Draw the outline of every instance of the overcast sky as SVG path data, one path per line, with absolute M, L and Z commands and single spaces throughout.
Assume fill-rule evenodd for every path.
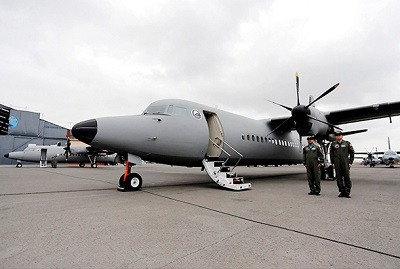
M 0 77 L 1 87 L 0 104 L 42 113 L 42 118 L 68 128 L 79 121 L 102 116 L 140 114 L 150 103 L 159 99 L 172 98 L 187 99 L 257 119 L 289 115 L 288 111 L 265 101 L 265 98 L 290 106 L 296 105 L 295 72 L 300 73 L 301 102 L 306 104 L 310 93 L 316 97 L 339 81 L 339 88 L 316 104 L 316 108 L 327 111 L 400 100 L 400 4 L 399 0 L 387 1 L 353 0 L 337 1 L 254 1 L 249 0 L 155 1 L 73 1 L 33 1 L 1 0 L 0 5 Z M 392 137 L 392 147 L 400 151 L 400 117 L 395 117 L 392 124 L 386 119 L 341 126 L 346 130 L 368 128 L 369 132 L 348 137 L 358 151 L 377 146 L 379 150 L 387 150 L 387 135 Z

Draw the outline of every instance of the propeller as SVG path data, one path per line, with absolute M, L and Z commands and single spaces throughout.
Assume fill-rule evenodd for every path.
M 297 127 L 299 124 L 307 122 L 311 119 L 312 120 L 325 124 L 329 126 L 337 129 L 342 130 L 341 128 L 332 124 L 328 122 L 317 118 L 310 115 L 311 113 L 309 107 L 313 105 L 313 104 L 327 95 L 337 88 L 339 86 L 339 82 L 331 87 L 314 100 L 307 105 L 301 105 L 299 95 L 300 95 L 299 84 L 299 76 L 296 71 L 296 80 L 297 102 L 297 106 L 291 108 L 282 104 L 270 100 L 266 100 L 272 103 L 280 106 L 291 112 L 291 116 L 286 120 L 280 124 L 270 132 L 267 136 L 277 131 L 284 125 L 291 120 L 293 120 Z

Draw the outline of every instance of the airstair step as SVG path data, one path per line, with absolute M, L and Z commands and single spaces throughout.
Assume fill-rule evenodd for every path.
M 224 163 L 223 161 L 215 161 L 213 162 L 214 166 L 215 167 L 222 167 Z
M 226 166 L 222 166 L 220 170 L 220 172 L 230 172 L 230 167 Z
M 251 188 L 251 183 L 244 183 L 243 177 L 237 177 L 236 173 L 229 173 L 231 168 L 228 166 L 224 166 L 222 161 L 217 161 L 213 162 L 206 159 L 204 159 L 203 164 L 206 171 L 212 180 L 222 187 L 237 191 Z
M 233 184 L 243 184 L 244 182 L 243 181 L 243 177 L 237 177 L 233 179 Z

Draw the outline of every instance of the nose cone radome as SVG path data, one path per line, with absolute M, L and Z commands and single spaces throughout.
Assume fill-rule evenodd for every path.
M 9 158 L 9 154 L 8 153 L 4 155 L 5 158 Z
M 79 140 L 85 143 L 90 144 L 96 135 L 97 133 L 97 122 L 94 118 L 90 120 L 84 121 L 76 124 L 73 126 L 72 131 L 73 136 Z

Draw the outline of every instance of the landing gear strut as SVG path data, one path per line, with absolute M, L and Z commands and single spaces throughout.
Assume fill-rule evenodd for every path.
M 91 167 L 93 168 L 97 168 L 96 157 L 97 156 L 94 156 L 88 155 L 89 160 L 91 163 Z
M 125 173 L 121 175 L 120 179 L 119 180 L 119 185 L 117 189 L 119 191 L 136 191 L 140 190 L 142 183 L 142 179 L 140 175 L 136 173 L 131 173 L 131 168 L 134 164 L 129 163 L 128 159 L 126 162 L 126 166 Z

